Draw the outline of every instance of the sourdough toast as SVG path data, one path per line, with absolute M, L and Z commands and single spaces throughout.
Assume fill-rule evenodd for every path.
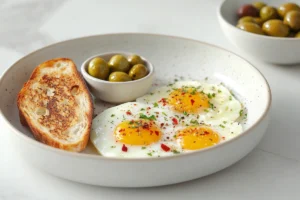
M 19 110 L 21 125 L 28 125 L 36 139 L 48 145 L 65 150 L 77 152 L 82 151 L 88 143 L 92 120 L 93 110 L 93 103 L 89 92 L 85 83 L 72 60 L 65 58 L 59 58 L 44 62 L 35 68 L 30 78 L 24 85 L 18 95 L 17 103 Z

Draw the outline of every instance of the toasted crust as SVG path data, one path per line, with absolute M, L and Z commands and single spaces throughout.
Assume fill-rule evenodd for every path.
M 57 58 L 43 63 L 36 67 L 28 81 L 24 85 L 18 95 L 17 103 L 19 110 L 21 125 L 28 125 L 36 139 L 48 145 L 65 150 L 78 152 L 84 150 L 88 142 L 93 113 L 93 106 L 90 94 L 83 79 L 77 70 L 76 66 L 70 59 L 64 58 Z

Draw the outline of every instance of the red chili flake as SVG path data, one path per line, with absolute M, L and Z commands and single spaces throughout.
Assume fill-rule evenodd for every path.
M 167 137 L 165 138 L 169 139 L 171 138 Z
M 160 126 L 163 127 L 164 125 L 164 123 L 161 123 Z
M 155 131 L 155 133 L 158 137 L 159 136 L 159 132 L 157 131 Z
M 120 129 L 119 132 L 121 132 L 125 131 L 125 129 Z
M 191 100 L 191 104 L 193 105 L 195 101 L 192 99 Z
M 131 115 L 132 114 L 131 111 L 127 111 L 126 113 L 127 115 Z
M 165 151 L 167 152 L 171 150 L 170 149 L 167 145 L 163 144 L 161 144 L 161 148 Z
M 127 152 L 128 148 L 124 145 L 126 144 L 123 144 L 122 149 L 123 152 Z
M 183 93 L 182 91 L 181 95 L 185 95 L 184 91 Z
M 222 139 L 225 140 L 225 137 L 223 135 Z
M 148 123 L 144 123 L 142 127 L 145 129 L 149 129 L 149 124 Z
M 147 110 L 150 110 L 151 108 L 152 107 L 147 107 Z
M 154 134 L 153 133 L 153 131 L 150 131 L 150 135 Z
M 175 118 L 173 118 L 172 121 L 174 125 L 177 125 L 178 124 L 178 120 Z

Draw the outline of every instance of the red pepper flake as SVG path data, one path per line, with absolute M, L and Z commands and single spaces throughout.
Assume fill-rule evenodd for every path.
M 160 126 L 163 127 L 164 125 L 164 123 L 161 123 Z
M 170 151 L 170 147 L 166 146 L 168 145 L 162 144 L 161 143 L 161 148 L 165 151 L 167 152 Z
M 223 135 L 222 139 L 225 140 L 225 137 Z
M 142 127 L 145 129 L 149 129 L 149 124 L 148 123 L 144 123 Z
M 125 129 L 120 129 L 119 132 L 121 132 L 125 131 Z
M 192 99 L 191 100 L 191 104 L 193 105 L 195 101 Z
M 135 107 L 137 104 L 134 104 Z
M 126 113 L 127 115 L 131 115 L 132 114 L 131 111 L 127 111 Z
M 122 149 L 123 152 L 127 152 L 128 148 L 124 145 L 126 144 L 123 144 Z
M 152 107 L 147 107 L 147 110 L 150 110 L 151 108 Z
M 172 121 L 174 125 L 177 125 L 178 124 L 178 120 L 175 118 L 173 118 Z
M 155 131 L 155 133 L 158 137 L 159 136 L 159 132 L 157 131 Z

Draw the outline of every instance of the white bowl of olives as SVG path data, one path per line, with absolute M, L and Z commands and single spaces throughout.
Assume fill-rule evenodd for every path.
M 114 103 L 122 103 L 132 101 L 141 96 L 147 93 L 151 86 L 153 81 L 154 69 L 152 65 L 148 60 L 141 56 L 132 53 L 124 52 L 116 52 L 112 53 L 105 53 L 93 56 L 89 58 L 82 64 L 81 68 L 81 72 L 89 87 L 91 92 L 95 97 L 107 102 Z

